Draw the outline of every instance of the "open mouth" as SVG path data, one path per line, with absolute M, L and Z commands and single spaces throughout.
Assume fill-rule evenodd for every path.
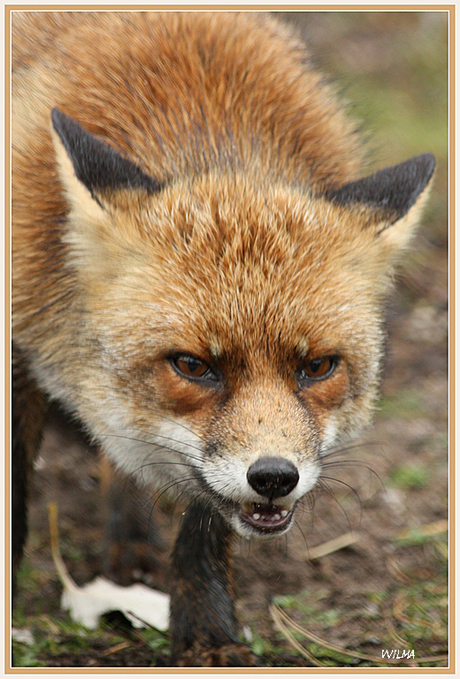
M 283 530 L 291 524 L 294 512 L 293 508 L 289 509 L 273 504 L 251 503 L 244 503 L 239 513 L 239 517 L 242 522 L 248 524 L 262 532 L 278 532 Z

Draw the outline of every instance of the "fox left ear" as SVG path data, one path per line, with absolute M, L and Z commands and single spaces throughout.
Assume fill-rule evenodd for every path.
M 143 172 L 135 163 L 119 154 L 114 148 L 91 134 L 78 123 L 57 109 L 53 109 L 51 117 L 51 132 L 56 158 L 56 165 L 61 185 L 65 192 L 69 209 L 63 239 L 68 246 L 69 260 L 81 272 L 85 280 L 97 279 L 103 269 L 107 276 L 113 275 L 112 263 L 118 261 L 118 245 L 121 223 L 125 230 L 124 239 L 129 231 L 130 219 L 113 220 L 114 212 L 120 211 L 123 215 L 140 201 L 163 188 L 156 180 Z
M 374 215 L 372 221 L 376 232 L 391 248 L 401 248 L 407 243 L 427 196 L 429 186 L 436 164 L 434 157 L 428 153 L 410 159 L 398 165 L 381 170 L 371 175 L 328 191 L 325 196 L 328 200 L 341 205 L 366 205 L 370 207 Z
M 61 177 L 70 199 L 74 198 L 81 201 L 83 186 L 89 191 L 92 199 L 98 203 L 100 207 L 107 203 L 111 203 L 116 192 L 121 189 L 139 189 L 151 193 L 158 191 L 161 187 L 158 181 L 144 173 L 134 162 L 122 156 L 108 144 L 98 139 L 85 130 L 81 125 L 54 107 L 51 114 L 54 141 Z

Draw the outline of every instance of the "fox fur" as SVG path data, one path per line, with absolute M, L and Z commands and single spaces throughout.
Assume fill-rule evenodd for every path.
M 13 332 L 17 362 L 26 378 L 20 385 L 21 444 L 29 461 L 37 452 L 37 418 L 27 415 L 55 398 L 78 420 L 114 463 L 143 482 L 200 500 L 215 523 L 219 555 L 210 547 L 213 538 L 203 533 L 195 584 L 186 576 L 187 537 L 179 537 L 173 561 L 177 602 L 172 614 L 177 662 L 194 661 L 206 651 L 236 645 L 231 594 L 226 612 L 190 639 L 185 632 L 202 604 L 216 611 L 219 607 L 196 583 L 215 558 L 226 560 L 232 532 L 248 537 L 269 537 L 290 529 L 298 502 L 315 486 L 326 450 L 358 432 L 370 421 L 377 393 L 382 347 L 382 304 L 391 285 L 393 269 L 410 240 L 424 204 L 435 162 L 429 153 L 363 178 L 365 149 L 344 104 L 312 64 L 305 47 L 289 29 L 269 16 L 249 13 L 14 12 L 13 26 Z M 216 664 L 250 663 L 241 650 L 212 659 Z

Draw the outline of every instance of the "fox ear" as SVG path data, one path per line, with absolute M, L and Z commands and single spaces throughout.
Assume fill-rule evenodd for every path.
M 109 145 L 93 136 L 71 118 L 54 107 L 51 116 L 54 133 L 53 137 L 62 180 L 71 200 L 77 198 L 80 202 L 82 198 L 81 186 L 77 187 L 77 182 L 84 186 L 90 193 L 92 198 L 102 207 L 106 203 L 110 203 L 112 194 L 120 189 L 140 189 L 150 193 L 160 190 L 161 186 L 155 179 L 147 175 L 132 161 L 123 157 Z M 90 196 L 86 195 L 88 201 Z
M 328 191 L 325 196 L 328 200 L 341 205 L 366 205 L 370 207 L 373 213 L 372 223 L 375 228 L 376 234 L 393 249 L 404 247 L 410 237 L 428 192 L 429 183 L 435 168 L 435 158 L 428 153 L 410 159 L 398 165 L 381 170 L 371 175 Z
M 434 157 L 430 154 L 423 154 L 392 167 L 381 170 L 371 175 L 347 184 L 339 188 L 330 191 L 325 195 L 329 199 L 338 204 L 366 203 L 376 207 L 380 211 L 387 214 L 392 224 L 403 217 L 416 202 L 431 178 L 436 164 Z

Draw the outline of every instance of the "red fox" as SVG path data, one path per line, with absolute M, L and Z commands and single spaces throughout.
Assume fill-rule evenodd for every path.
M 328 448 L 359 432 L 370 419 L 377 392 L 382 341 L 382 303 L 391 285 L 393 269 L 410 239 L 424 203 L 436 161 L 427 153 L 367 176 L 363 170 L 364 147 L 342 102 L 311 64 L 303 43 L 271 16 L 248 13 L 14 12 L 13 34 L 13 567 L 18 567 L 25 538 L 28 471 L 38 449 L 49 401 L 57 400 L 84 428 L 114 464 L 144 482 L 190 498 L 172 555 L 171 628 L 174 663 L 181 665 L 251 665 L 250 650 L 238 642 L 230 562 L 233 535 L 267 539 L 291 528 L 299 504 L 316 483 Z

